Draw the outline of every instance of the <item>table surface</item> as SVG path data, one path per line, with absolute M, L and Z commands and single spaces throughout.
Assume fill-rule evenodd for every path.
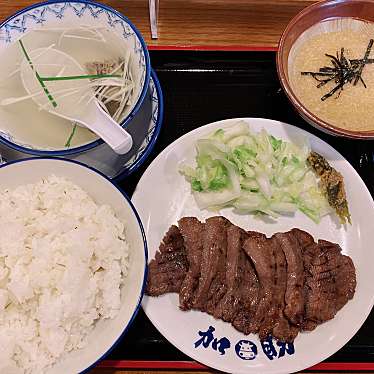
M 158 25 L 159 37 L 156 41 L 151 39 L 149 21 L 148 0 L 106 0 L 101 2 L 117 9 L 133 21 L 144 37 L 149 47 L 165 49 L 176 48 L 250 49 L 256 47 L 276 48 L 280 36 L 290 19 L 306 6 L 316 2 L 312 0 L 159 0 L 159 20 Z M 4 20 L 19 9 L 34 4 L 34 0 L 0 0 L 0 19 Z
M 282 31 L 293 16 L 306 6 L 316 2 L 311 0 L 172 0 L 160 0 L 159 21 L 159 37 L 156 41 L 151 39 L 149 21 L 148 0 L 108 0 L 101 2 L 115 8 L 130 18 L 143 35 L 150 49 L 206 49 L 229 50 L 249 50 L 254 49 L 275 50 Z M 0 0 L 0 19 L 3 20 L 15 12 L 35 2 L 31 0 L 18 0 L 14 1 Z M 127 371 L 99 368 L 89 371 L 94 374 L 119 374 Z M 196 374 L 207 373 L 214 371 L 195 371 Z M 166 371 L 152 371 L 152 373 L 164 374 Z M 131 371 L 135 373 L 149 373 L 144 371 Z

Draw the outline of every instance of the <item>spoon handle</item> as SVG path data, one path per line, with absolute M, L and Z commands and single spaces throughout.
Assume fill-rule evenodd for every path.
M 89 123 L 82 123 L 87 127 L 94 132 L 105 142 L 112 148 L 115 153 L 120 154 L 125 154 L 129 152 L 131 148 L 133 143 L 131 135 L 117 123 L 96 104 L 96 109 L 95 118 Z

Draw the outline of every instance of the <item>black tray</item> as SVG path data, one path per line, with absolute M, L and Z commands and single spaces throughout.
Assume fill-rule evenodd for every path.
M 306 123 L 294 110 L 280 87 L 276 72 L 275 52 L 219 52 L 197 51 L 151 51 L 151 62 L 160 80 L 165 102 L 164 123 L 157 143 L 147 162 L 132 175 L 120 183 L 130 197 L 138 181 L 150 163 L 165 147 L 184 134 L 202 125 L 218 120 L 239 117 L 261 117 L 283 121 L 305 129 L 321 138 L 338 150 L 353 166 L 361 176 L 374 197 L 374 141 L 360 141 L 333 137 L 315 129 Z M 174 347 L 155 329 L 141 309 L 124 340 L 107 356 L 105 360 L 131 360 L 186 361 L 191 360 Z M 374 311 L 359 331 L 344 347 L 328 359 L 327 362 L 374 362 Z M 368 246 L 367 250 L 373 250 Z

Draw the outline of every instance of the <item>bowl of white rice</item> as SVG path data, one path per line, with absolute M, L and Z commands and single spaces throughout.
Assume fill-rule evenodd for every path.
M 42 373 L 61 374 L 82 372 L 96 363 L 117 343 L 133 320 L 140 306 L 146 277 L 147 247 L 143 227 L 138 215 L 127 196 L 106 177 L 84 165 L 70 160 L 51 158 L 32 158 L 6 164 L 0 167 L 0 214 L 2 225 L 0 251 L 0 374 Z

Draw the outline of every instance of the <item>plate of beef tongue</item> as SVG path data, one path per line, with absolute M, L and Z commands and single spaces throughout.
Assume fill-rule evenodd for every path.
M 270 134 L 288 141 L 301 136 L 308 136 L 312 149 L 323 156 L 343 175 L 352 221 L 351 225 L 339 225 L 333 217 L 326 215 L 318 225 L 300 213 L 271 220 L 237 214 L 229 208 L 216 212 L 202 211 L 197 206 L 187 182 L 177 171 L 180 161 L 194 162 L 196 141 L 217 129 L 228 127 L 238 120 L 219 121 L 199 128 L 185 135 L 166 148 L 151 164 L 140 180 L 132 199 L 145 227 L 150 259 L 146 295 L 143 300 L 144 311 L 155 326 L 171 343 L 193 359 L 218 370 L 235 373 L 290 373 L 305 369 L 325 359 L 337 351 L 353 337 L 370 313 L 374 300 L 374 274 L 372 270 L 374 254 L 369 245 L 373 239 L 374 203 L 366 186 L 350 164 L 333 148 L 318 138 L 290 125 L 266 119 L 244 119 L 255 132 L 265 128 Z

